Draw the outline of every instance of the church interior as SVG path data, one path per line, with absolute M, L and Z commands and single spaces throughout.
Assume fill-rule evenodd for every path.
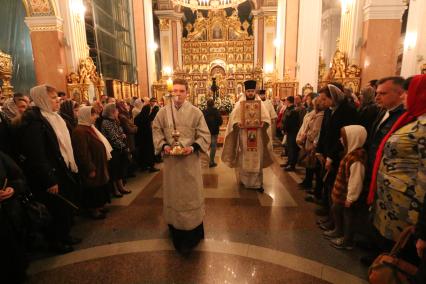
M 170 105 L 171 81 L 179 78 L 188 81 L 187 101 L 202 110 L 207 108 L 208 101 L 213 100 L 223 119 L 217 139 L 216 165 L 202 167 L 203 194 L 205 199 L 204 238 L 189 256 L 182 256 L 174 250 L 163 214 L 163 163 L 155 164 L 159 171 L 136 171 L 135 176 L 125 181 L 130 193 L 110 200 L 107 219 L 92 220 L 76 214 L 72 233 L 83 239 L 70 253 L 56 254 L 36 249 L 30 253 L 25 283 L 368 283 L 368 267 L 359 260 L 370 250 L 362 245 L 342 251 L 331 246 L 319 225 L 315 202 L 306 202 L 306 189 L 300 186 L 305 176 L 305 168 L 297 164 L 294 170 L 284 171 L 281 165 L 287 161 L 281 137 L 274 126 L 272 140 L 273 164 L 263 170 L 263 192 L 248 190 L 238 183 L 234 171 L 223 163 L 220 158 L 229 119 L 235 105 L 244 94 L 246 81 L 255 80 L 257 90 L 264 90 L 267 100 L 271 101 L 275 110 L 289 97 L 305 98 L 336 82 L 350 92 L 355 100 L 372 81 L 391 76 L 407 77 L 426 73 L 426 0 L 15 0 L 0 0 L 0 65 L 1 105 L 17 93 L 29 96 L 31 87 L 48 83 L 67 98 L 81 105 L 91 105 L 104 99 L 124 102 L 133 106 L 137 99 L 148 103 L 154 99 L 160 107 Z M 0 283 L 10 283 L 0 275 Z

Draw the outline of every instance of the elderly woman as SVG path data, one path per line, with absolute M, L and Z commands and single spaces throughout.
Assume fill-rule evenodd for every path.
M 116 197 L 122 197 L 122 194 L 127 194 L 131 192 L 125 189 L 123 182 L 127 169 L 128 161 L 128 157 L 130 152 L 126 142 L 126 135 L 125 135 L 118 119 L 119 112 L 118 111 L 115 103 L 110 103 L 104 106 L 103 113 L 102 112 L 103 119 L 101 125 L 101 131 L 106 138 L 107 138 L 113 149 L 112 153 L 112 158 L 109 163 L 110 171 L 110 177 L 114 187 L 113 195 Z
M 409 85 L 406 97 L 406 112 L 396 122 L 390 131 L 383 139 L 378 149 L 375 161 L 368 199 L 369 204 L 374 203 L 374 213 L 373 224 L 383 238 L 392 241 L 397 241 L 401 232 L 407 227 L 416 224 L 423 202 L 426 191 L 426 81 L 426 74 L 413 77 Z
M 93 126 L 98 116 L 96 110 L 90 106 L 85 106 L 79 109 L 78 118 L 78 124 L 72 134 L 72 139 L 74 151 L 83 187 L 83 198 L 82 202 L 84 207 L 88 209 L 89 216 L 94 219 L 105 219 L 105 211 L 104 204 L 109 202 L 108 186 L 109 177 L 108 166 L 108 162 L 111 158 L 112 148 L 108 140 Z
M 119 121 L 124 133 L 126 136 L 126 143 L 132 154 L 134 152 L 135 148 L 135 135 L 138 129 L 138 128 L 133 122 L 133 120 L 130 114 L 129 107 L 129 105 L 122 101 L 116 104 L 119 113 L 118 117 Z
M 139 98 L 134 101 L 134 105 L 132 111 L 132 115 L 133 119 L 140 113 L 144 105 L 144 101 L 143 101 Z
M 319 99 L 315 98 L 313 101 L 313 106 L 314 110 L 307 114 L 303 123 L 306 128 L 299 130 L 298 137 L 298 143 L 304 151 L 305 154 L 304 165 L 306 169 L 305 176 L 304 180 L 302 181 L 300 185 L 305 188 L 311 188 L 313 180 L 314 174 L 316 173 L 317 182 L 321 178 L 319 172 L 314 170 L 318 167 L 315 157 L 315 153 L 316 145 L 318 141 L 322 122 L 324 114 L 324 111 L 321 106 Z M 321 196 L 321 192 L 319 188 L 315 193 L 315 197 L 320 198 Z
M 60 115 L 64 120 L 68 129 L 70 134 L 71 134 L 73 130 L 77 125 L 77 114 L 79 109 L 79 105 L 77 102 L 69 100 L 64 100 L 60 105 L 59 113 Z
M 360 96 L 360 103 L 361 103 L 359 111 L 360 121 L 361 125 L 364 126 L 367 131 L 370 131 L 373 124 L 380 110 L 378 106 L 375 102 L 375 89 L 371 87 L 367 87 L 363 89 L 362 90 Z
M 65 122 L 57 112 L 60 108 L 56 89 L 48 85 L 40 85 L 31 89 L 30 94 L 35 106 L 28 110 L 23 114 L 21 123 L 17 132 L 18 153 L 26 176 L 36 198 L 47 206 L 52 216 L 52 221 L 47 236 L 52 249 L 59 253 L 65 253 L 73 250 L 72 245 L 82 241 L 69 236 L 72 222 L 73 208 L 69 202 L 74 200 L 79 188 L 75 178 L 78 168 L 75 162 L 71 139 Z

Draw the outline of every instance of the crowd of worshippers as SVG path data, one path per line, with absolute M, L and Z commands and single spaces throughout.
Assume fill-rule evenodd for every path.
M 299 185 L 300 190 L 306 190 L 305 200 L 319 205 L 314 214 L 318 215 L 317 224 L 323 231 L 323 237 L 330 240 L 330 244 L 337 249 L 351 250 L 356 245 L 365 248 L 369 253 L 360 259 L 363 264 L 368 265 L 382 252 L 389 252 L 406 227 L 415 226 L 415 235 L 402 252 L 403 258 L 414 264 L 422 266 L 423 279 L 417 283 L 425 283 L 426 235 L 426 204 L 425 200 L 426 186 L 426 75 L 419 75 L 405 79 L 401 77 L 389 77 L 372 81 L 357 95 L 346 89 L 340 83 L 332 83 L 319 90 L 317 94 L 312 93 L 305 96 L 287 97 L 276 105 L 278 116 L 276 127 L 278 137 L 283 140 L 284 149 L 282 156 L 288 156 L 288 163 L 280 165 L 287 171 L 294 171 L 297 163 L 306 168 L 305 177 Z
M 70 233 L 76 215 L 93 219 L 105 219 L 109 210 L 105 205 L 113 198 L 119 198 L 132 192 L 126 188 L 126 181 L 135 176 L 136 171 L 157 172 L 155 164 L 162 162 L 161 157 L 155 155 L 151 124 L 160 108 L 154 98 L 133 98 L 129 102 L 117 101 L 113 97 L 102 96 L 100 100 L 93 103 L 80 105 L 48 85 L 40 85 L 31 89 L 29 97 L 18 93 L 3 103 L 0 113 L 0 181 L 2 188 L 0 188 L 0 263 L 2 279 L 14 279 L 10 284 L 24 280 L 28 251 L 47 251 L 61 254 L 73 251 L 73 246 L 81 242 L 80 238 L 74 237 Z M 47 212 L 46 218 L 31 218 L 34 214 L 42 215 Z

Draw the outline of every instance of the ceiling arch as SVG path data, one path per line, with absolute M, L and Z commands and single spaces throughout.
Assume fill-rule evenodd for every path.
M 48 16 L 59 16 L 59 12 L 57 0 L 22 0 L 23 3 L 26 11 L 27 17 Z

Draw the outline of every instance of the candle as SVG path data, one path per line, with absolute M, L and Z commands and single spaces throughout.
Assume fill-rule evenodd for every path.
M 172 92 L 173 90 L 173 82 L 172 78 L 169 78 L 167 81 L 167 90 L 168 92 Z

